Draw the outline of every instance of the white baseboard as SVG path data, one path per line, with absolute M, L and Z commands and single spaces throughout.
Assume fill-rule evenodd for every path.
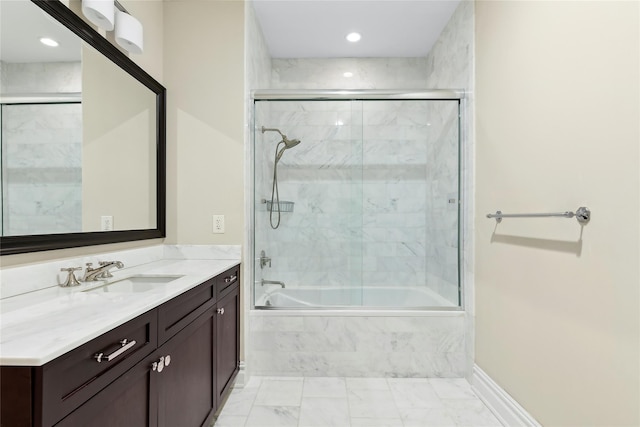
M 481 368 L 474 364 L 471 384 L 474 390 L 478 396 L 489 408 L 504 426 L 514 427 L 518 426 L 529 427 L 541 427 L 541 424 L 536 421 L 520 404 L 503 389 L 486 373 Z

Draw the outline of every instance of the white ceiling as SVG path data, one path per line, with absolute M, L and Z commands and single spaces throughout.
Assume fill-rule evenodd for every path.
M 29 0 L 0 0 L 0 60 L 12 63 L 37 62 L 68 62 L 80 60 L 81 44 L 80 39 L 69 30 L 56 21 Z M 38 40 L 42 37 L 48 37 L 58 41 L 59 46 L 54 48 L 45 46 Z
M 422 57 L 427 55 L 461 0 L 254 0 L 253 4 L 272 58 L 373 57 Z M 8 62 L 78 61 L 80 57 L 80 41 L 75 35 L 52 19 L 28 0 L 0 0 L 0 60 Z M 61 44 L 56 48 L 46 47 L 39 42 L 39 37 L 52 37 Z M 346 42 L 345 35 L 353 30 L 362 33 L 362 40 L 356 43 Z
M 423 57 L 427 55 L 461 0 L 276 0 L 254 0 L 253 5 L 272 58 L 374 57 Z M 356 31 L 362 34 L 362 40 L 356 43 L 351 43 L 345 40 L 346 34 Z

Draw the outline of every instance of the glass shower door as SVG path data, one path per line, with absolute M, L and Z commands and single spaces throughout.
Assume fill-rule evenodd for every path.
M 363 199 L 364 242 L 363 277 L 367 290 L 364 300 L 364 306 L 420 307 L 431 306 L 457 306 L 459 302 L 458 257 L 459 143 L 459 101 L 413 100 L 376 100 L 363 102 Z
M 254 231 L 256 264 L 254 302 L 256 306 L 301 307 L 331 307 L 361 305 L 362 291 L 362 148 L 361 103 L 349 101 L 255 101 L 254 157 Z M 289 140 L 297 139 L 301 142 L 282 151 L 284 136 Z M 286 292 L 277 292 L 285 287 Z
M 380 100 L 339 100 L 255 101 L 254 182 L 255 278 L 255 307 L 308 308 L 368 307 L 383 308 L 456 307 L 460 305 L 459 256 L 459 180 L 460 169 L 459 100 L 384 99 Z

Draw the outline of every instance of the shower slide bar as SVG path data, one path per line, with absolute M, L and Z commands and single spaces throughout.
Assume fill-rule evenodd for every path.
M 558 213 L 535 213 L 513 214 L 505 214 L 498 210 L 495 214 L 487 214 L 486 218 L 495 218 L 497 223 L 501 222 L 503 218 L 519 218 L 542 217 L 558 217 L 571 218 L 576 217 L 577 221 L 582 225 L 587 224 L 590 220 L 591 213 L 589 209 L 585 207 L 580 207 L 574 212 L 569 211 Z

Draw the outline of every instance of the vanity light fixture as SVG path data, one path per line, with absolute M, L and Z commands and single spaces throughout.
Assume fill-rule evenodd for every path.
M 107 31 L 111 31 L 114 29 L 115 21 L 115 5 L 114 0 L 82 0 L 82 11 L 85 17 L 92 23 L 102 29 Z
M 118 45 L 129 52 L 139 54 L 143 52 L 143 28 L 141 22 L 128 13 L 126 9 L 116 0 L 82 0 L 82 12 L 89 21 L 105 31 L 115 31 L 115 39 Z
M 352 32 L 352 33 L 347 34 L 346 39 L 350 42 L 358 42 L 361 38 L 361 34 L 356 32 Z
M 354 74 L 351 72 L 348 71 L 343 73 L 344 77 L 349 78 L 353 77 Z
M 136 18 L 124 11 L 116 10 L 115 37 L 116 43 L 129 52 L 139 54 L 143 52 L 143 26 Z
M 50 38 L 46 37 L 42 37 L 39 39 L 42 44 L 43 44 L 50 47 L 55 47 L 59 46 L 59 43 L 56 41 Z

